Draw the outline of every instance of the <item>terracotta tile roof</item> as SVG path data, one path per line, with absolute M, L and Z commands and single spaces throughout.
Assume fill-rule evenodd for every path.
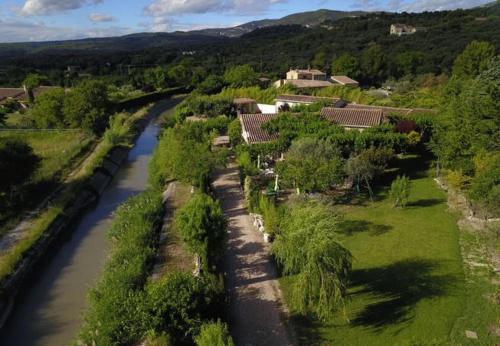
M 17 98 L 23 94 L 24 94 L 24 89 L 22 88 L 0 88 L 0 101 L 2 101 L 8 98 Z
M 24 88 L 0 88 L 0 102 L 3 101 L 8 98 L 14 98 L 19 101 L 28 101 L 25 93 Z M 33 90 L 33 95 L 35 98 L 48 91 L 59 87 L 49 86 L 39 86 Z
M 357 85 L 360 84 L 356 81 L 346 76 L 331 76 L 331 79 L 336 82 L 342 85 Z
M 249 98 L 234 98 L 233 100 L 233 104 L 252 104 L 257 102 L 253 99 Z
M 334 84 L 328 81 L 314 80 L 298 79 L 296 80 L 285 80 L 285 84 L 291 84 L 297 87 L 298 88 L 321 88 L 328 87 L 333 85 Z
M 262 128 L 262 125 L 274 118 L 277 117 L 277 114 L 241 114 L 239 117 L 242 127 L 243 137 L 248 144 L 260 143 L 267 142 L 278 139 L 278 134 L 270 134 Z
M 370 105 L 356 104 L 350 103 L 344 108 L 359 109 L 378 110 L 382 110 L 385 116 L 389 115 L 389 114 L 393 113 L 401 115 L 407 115 L 419 113 L 430 112 L 434 111 L 430 109 L 414 108 L 402 108 L 394 107 L 376 106 Z
M 322 101 L 327 101 L 333 103 L 339 100 L 338 98 L 320 97 L 304 95 L 294 95 L 284 94 L 276 97 L 275 101 L 287 102 L 304 103 L 309 104 Z
M 321 110 L 321 114 L 324 118 L 333 122 L 341 126 L 347 127 L 362 128 L 366 128 L 382 124 L 383 120 L 383 110 L 361 109 L 337 108 L 330 107 L 326 107 Z

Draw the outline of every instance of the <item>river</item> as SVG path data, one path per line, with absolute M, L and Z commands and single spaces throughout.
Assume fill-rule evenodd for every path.
M 35 275 L 26 290 L 16 300 L 15 307 L 6 323 L 0 332 L 0 346 L 15 345 L 23 346 L 36 345 L 65 346 L 74 341 L 82 322 L 82 317 L 87 305 L 86 299 L 89 288 L 93 287 L 102 272 L 109 246 L 106 234 L 111 225 L 113 211 L 130 196 L 144 191 L 147 185 L 147 169 L 149 160 L 157 143 L 158 126 L 155 120 L 157 116 L 175 106 L 176 100 L 166 100 L 158 103 L 151 110 L 151 121 L 137 140 L 127 159 L 101 197 L 96 205 L 85 213 L 74 227 L 70 237 Z

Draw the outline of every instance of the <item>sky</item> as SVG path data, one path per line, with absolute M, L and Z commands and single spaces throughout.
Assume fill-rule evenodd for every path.
M 462 8 L 469 8 L 490 2 L 493 0 L 0 0 L 0 42 L 17 42 L 74 39 L 92 37 L 117 36 L 140 32 L 166 32 L 218 27 L 231 27 L 254 20 L 269 18 L 279 18 L 292 13 L 315 10 L 322 8 L 347 11 L 360 10 L 371 11 L 375 10 L 416 12 Z

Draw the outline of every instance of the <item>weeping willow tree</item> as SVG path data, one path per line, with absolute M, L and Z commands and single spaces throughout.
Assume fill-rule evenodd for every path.
M 326 320 L 332 317 L 335 312 L 344 307 L 344 299 L 347 286 L 348 274 L 351 268 L 352 254 L 338 243 L 336 232 L 339 226 L 339 217 L 333 212 L 329 206 L 316 202 L 308 202 L 290 208 L 283 220 L 273 246 L 273 253 L 282 268 L 285 275 L 295 275 L 292 285 L 291 300 L 291 307 L 301 314 L 313 313 L 318 319 Z

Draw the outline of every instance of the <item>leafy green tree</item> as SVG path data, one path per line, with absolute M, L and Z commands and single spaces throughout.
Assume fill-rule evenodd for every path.
M 211 74 L 204 81 L 199 84 L 197 89 L 200 93 L 207 94 L 214 94 L 220 92 L 224 86 L 224 79 L 217 75 Z
M 107 92 L 107 88 L 105 84 L 99 81 L 93 80 L 86 80 L 78 86 L 74 88 L 66 94 L 63 110 L 64 112 L 65 122 L 74 128 L 82 128 L 91 131 L 96 134 L 102 134 L 107 126 L 109 115 L 108 110 L 109 102 Z
M 168 74 L 169 79 L 173 81 L 177 86 L 186 86 L 190 85 L 191 79 L 192 76 L 191 71 L 188 67 L 183 64 L 179 64 L 169 69 Z
M 424 59 L 424 55 L 420 52 L 416 52 L 406 51 L 396 55 L 395 60 L 397 71 L 399 76 L 411 75 L 415 75 L 418 67 L 423 63 Z
M 227 231 L 226 233 L 227 221 L 219 204 L 206 194 L 198 193 L 182 208 L 178 211 L 176 222 L 180 230 L 182 239 L 190 250 L 195 254 L 200 257 L 201 267 L 206 271 L 212 271 L 218 260 L 224 253 L 227 239 Z
M 376 83 L 380 82 L 384 79 L 385 75 L 386 67 L 386 58 L 380 45 L 374 44 L 364 50 L 361 59 L 361 68 L 365 77 L 372 81 Z
M 167 71 L 163 68 L 159 66 L 158 67 L 147 69 L 144 72 L 144 81 L 146 84 L 154 86 L 157 89 L 162 89 L 167 87 L 168 85 L 168 75 Z
M 472 41 L 456 59 L 453 66 L 453 73 L 456 77 L 463 78 L 474 78 L 487 69 L 491 60 L 495 55 L 495 47 L 490 43 L 482 41 Z
M 176 128 L 170 128 L 165 131 L 161 138 L 150 165 L 151 175 L 151 181 L 155 186 L 160 187 L 169 179 L 177 179 L 183 182 L 200 187 L 206 180 L 210 171 L 220 163 L 219 158 L 217 154 L 209 150 L 209 137 L 203 142 L 199 142 L 195 139 L 189 138 L 186 129 Z
M 258 76 L 257 74 L 250 65 L 238 65 L 240 66 L 235 66 L 228 69 L 224 74 L 224 81 L 229 85 L 234 88 L 245 87 L 253 86 L 258 84 Z
M 308 202 L 301 204 L 293 205 L 284 216 L 278 233 L 273 244 L 272 251 L 278 262 L 286 275 L 295 275 L 292 282 L 291 304 L 299 313 L 304 314 L 311 312 L 320 319 L 325 320 L 331 318 L 335 311 L 342 307 L 348 281 L 348 274 L 351 268 L 352 254 L 338 242 L 336 233 L 339 229 L 339 218 L 329 206 L 314 202 Z
M 366 187 L 368 190 L 371 199 L 373 199 L 373 193 L 371 185 L 371 181 L 378 175 L 383 173 L 388 163 L 393 156 L 393 151 L 389 148 L 383 148 L 370 147 L 370 148 L 361 150 L 359 154 L 348 159 L 345 166 L 345 171 L 347 175 L 354 179 L 357 192 L 360 192 L 361 183 L 364 182 Z
M 443 114 L 437 118 L 433 135 L 430 146 L 442 165 L 446 168 L 458 171 L 462 170 L 464 174 L 471 176 L 474 174 L 474 165 L 473 158 L 481 151 L 498 151 L 500 147 L 500 97 L 500 58 L 491 60 L 490 67 L 473 80 L 464 81 L 455 76 L 450 81 L 446 88 L 443 100 L 445 107 Z
M 324 69 L 326 67 L 327 63 L 326 55 L 325 51 L 321 50 L 322 51 L 317 52 L 314 57 L 311 63 L 313 67 L 320 69 Z
M 229 135 L 231 145 L 234 147 L 242 142 L 242 129 L 241 124 L 239 119 L 234 119 L 230 124 L 228 128 L 228 137 Z
M 64 108 L 65 92 L 63 88 L 57 88 L 46 92 L 39 96 L 30 112 L 31 116 L 38 128 L 52 128 L 56 127 L 61 128 L 65 126 Z
M 389 191 L 390 196 L 393 200 L 393 207 L 403 207 L 405 206 L 410 195 L 411 183 L 409 178 L 404 175 L 403 176 L 399 176 L 392 182 L 390 192 Z
M 370 198 L 373 198 L 373 194 L 370 182 L 374 177 L 376 168 L 370 161 L 363 159 L 360 155 L 351 157 L 347 160 L 345 168 L 346 174 L 355 180 L 356 191 L 360 192 L 361 183 L 364 182 L 365 183 L 370 195 Z
M 14 187 L 27 181 L 39 166 L 41 160 L 33 151 L 33 149 L 24 141 L 8 139 L 0 142 L 0 192 L 12 193 Z
M 31 73 L 26 76 L 26 77 L 23 82 L 23 85 L 26 89 L 28 93 L 29 102 L 33 102 L 34 101 L 33 90 L 47 81 L 46 77 L 40 74 L 35 73 Z
M 359 59 L 354 56 L 347 53 L 345 53 L 333 60 L 331 68 L 332 72 L 332 75 L 343 75 L 348 76 L 352 78 L 358 78 L 360 71 L 360 64 Z
M 200 334 L 195 337 L 195 342 L 197 346 L 234 346 L 234 343 L 229 333 L 227 324 L 223 323 L 219 320 L 216 322 L 210 322 L 206 323 L 201 326 Z
M 284 183 L 292 185 L 296 188 L 299 194 L 301 190 L 310 191 L 325 191 L 334 184 L 340 182 L 342 178 L 342 169 L 343 163 L 338 148 L 334 145 L 324 140 L 306 137 L 293 142 L 289 150 L 285 155 L 285 160 L 277 164 L 276 171 Z

